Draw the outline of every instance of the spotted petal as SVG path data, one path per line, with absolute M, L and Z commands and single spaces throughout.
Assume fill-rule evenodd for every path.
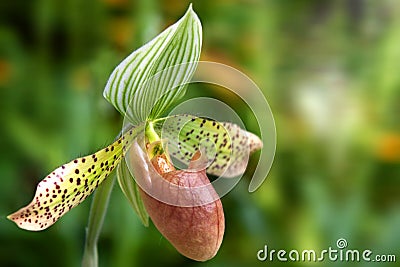
M 261 148 L 263 144 L 259 137 L 242 129 L 238 125 L 227 122 L 219 122 L 209 119 L 202 118 L 190 115 L 177 115 L 158 120 L 155 127 L 162 131 L 162 138 L 168 139 L 168 146 L 171 156 L 184 164 L 188 164 L 194 153 L 201 147 L 205 149 L 209 163 L 206 173 L 217 176 L 232 177 L 243 174 L 247 166 L 249 155 L 255 151 Z
M 127 149 L 136 135 L 134 130 L 130 130 L 112 144 L 94 154 L 79 158 L 61 166 L 55 170 L 39 183 L 34 197 L 31 203 L 10 215 L 7 218 L 15 222 L 20 228 L 33 231 L 44 230 L 56 222 L 63 215 L 86 199 L 113 170 L 122 159 Z

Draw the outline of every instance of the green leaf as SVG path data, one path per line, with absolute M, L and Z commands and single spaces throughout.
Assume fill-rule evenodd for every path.
M 123 192 L 134 210 L 139 217 L 144 226 L 148 227 L 149 223 L 149 216 L 145 208 L 142 200 L 140 196 L 139 188 L 133 176 L 129 170 L 125 160 L 124 160 L 117 166 L 117 176 L 120 187 Z
M 61 166 L 55 170 L 39 183 L 34 197 L 31 203 L 10 215 L 7 218 L 15 222 L 20 228 L 33 231 L 38 231 L 46 229 L 57 221 L 63 215 L 86 199 L 105 179 L 113 170 L 121 160 L 134 139 L 141 127 L 129 130 L 122 136 L 110 145 L 93 154 L 79 158 Z
M 168 150 L 171 156 L 181 162 L 187 165 L 195 152 L 201 147 L 205 150 L 209 163 L 207 173 L 212 175 L 228 177 L 233 177 L 243 174 L 247 166 L 249 155 L 255 151 L 261 149 L 263 144 L 259 137 L 242 129 L 238 125 L 227 122 L 219 122 L 209 119 L 202 118 L 190 115 L 176 115 L 166 118 L 159 119 L 155 121 L 155 128 L 161 131 L 161 139 L 168 139 Z
M 110 77 L 103 94 L 106 99 L 123 115 L 127 117 L 132 124 L 137 124 L 146 120 L 159 117 L 170 105 L 184 94 L 185 87 L 185 83 L 189 82 L 197 66 L 197 62 L 200 56 L 202 37 L 202 31 L 201 24 L 197 16 L 190 6 L 185 15 L 177 22 L 165 30 L 148 43 L 132 53 L 115 68 Z

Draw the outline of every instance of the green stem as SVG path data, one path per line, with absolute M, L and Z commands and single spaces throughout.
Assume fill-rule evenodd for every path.
M 97 243 L 101 230 L 107 210 L 110 197 L 115 181 L 115 176 L 111 174 L 112 177 L 107 178 L 97 189 L 94 195 L 91 206 L 90 211 L 88 225 L 86 231 L 86 237 L 83 258 L 82 263 L 82 267 L 98 267 L 98 262 Z M 133 135 L 137 136 L 141 132 L 143 132 L 144 128 L 144 124 L 136 126 L 127 125 L 122 132 L 125 133 L 131 130 L 133 131 Z M 116 139 L 120 137 L 118 136 Z
M 96 191 L 93 198 L 90 211 L 89 218 L 88 226 L 86 230 L 86 238 L 83 258 L 82 263 L 82 267 L 98 267 L 97 241 L 101 231 L 108 205 L 110 196 L 115 182 L 115 176 L 114 176 L 110 177 L 103 182 Z

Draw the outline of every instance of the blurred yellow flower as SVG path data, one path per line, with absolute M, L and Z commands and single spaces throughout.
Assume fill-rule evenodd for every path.
M 398 133 L 386 133 L 379 139 L 377 147 L 377 154 L 380 159 L 384 161 L 391 162 L 400 162 L 400 134 Z

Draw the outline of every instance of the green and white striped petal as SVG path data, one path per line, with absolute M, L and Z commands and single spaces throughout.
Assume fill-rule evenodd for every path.
M 168 148 L 172 157 L 188 165 L 194 153 L 201 147 L 205 150 L 209 163 L 207 173 L 216 176 L 233 177 L 243 174 L 247 166 L 249 155 L 255 151 L 261 149 L 263 144 L 259 137 L 242 129 L 238 125 L 227 122 L 218 122 L 210 119 L 202 118 L 190 115 L 178 115 L 157 120 L 154 126 L 161 132 L 161 138 L 168 140 Z
M 46 229 L 57 221 L 63 215 L 86 199 L 104 180 L 110 174 L 120 161 L 136 136 L 136 129 L 131 129 L 113 143 L 105 148 L 93 154 L 83 157 L 74 160 L 57 168 L 38 184 L 35 195 L 31 203 L 10 215 L 7 218 L 15 222 L 20 228 L 32 231 L 38 231 Z
M 137 124 L 148 119 L 158 118 L 170 105 L 184 94 L 185 89 L 185 85 L 191 78 L 197 66 L 201 51 L 202 31 L 201 24 L 197 16 L 190 6 L 185 15 L 177 22 L 165 30 L 148 43 L 132 53 L 115 68 L 108 81 L 103 94 L 106 99 L 123 115 L 127 117 L 132 124 Z
M 140 195 L 139 188 L 132 174 L 128 168 L 127 164 L 125 160 L 120 162 L 117 168 L 117 178 L 121 189 L 125 195 L 135 212 L 139 217 L 144 226 L 148 227 L 149 223 L 149 216 L 143 203 L 142 199 Z

